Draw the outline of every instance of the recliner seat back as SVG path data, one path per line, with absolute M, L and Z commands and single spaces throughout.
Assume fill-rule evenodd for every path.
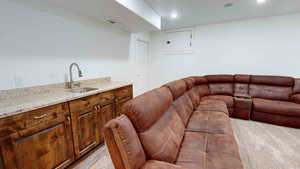
M 207 79 L 210 93 L 212 95 L 228 95 L 233 96 L 234 92 L 233 88 L 234 76 L 232 75 L 208 75 L 204 77 Z
M 254 98 L 262 98 L 267 99 L 278 100 L 289 101 L 293 92 L 294 78 L 289 77 L 275 76 L 262 76 L 252 75 L 250 79 L 249 92 L 250 95 Z
M 250 79 L 250 75 L 235 75 L 234 78 L 234 95 L 240 95 L 238 94 L 244 95 L 248 95 L 249 93 L 249 87 Z
M 191 115 L 194 109 L 194 105 L 193 102 L 190 97 L 190 94 L 186 93 L 186 91 L 193 85 L 187 85 L 190 83 L 186 83 L 186 80 L 178 80 L 166 84 L 165 86 L 169 88 L 171 93 L 173 94 L 173 102 L 171 108 L 173 108 L 178 114 L 182 120 L 182 121 L 185 127 L 186 126 Z
M 193 90 L 196 90 L 198 95 L 199 95 L 200 98 L 209 95 L 210 93 L 208 85 L 208 82 L 206 78 L 202 76 L 195 76 L 191 77 L 193 78 L 195 82 L 194 85 L 195 85 L 194 87 L 195 89 Z
M 163 161 L 173 163 L 176 159 L 180 146 L 182 140 L 184 135 L 184 125 L 181 118 L 173 107 L 171 107 L 173 100 L 173 96 L 168 87 L 161 87 L 145 93 L 135 98 L 126 104 L 123 108 L 123 113 L 128 116 L 137 131 L 138 135 L 148 159 Z M 175 96 L 178 97 L 181 95 L 179 91 L 185 91 L 180 84 L 177 86 L 172 86 L 174 91 L 176 91 Z M 186 84 L 183 82 L 184 86 Z

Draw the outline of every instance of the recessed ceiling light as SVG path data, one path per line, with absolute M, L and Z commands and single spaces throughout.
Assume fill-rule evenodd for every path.
M 263 4 L 266 3 L 266 0 L 257 0 L 258 5 L 259 4 Z
M 178 13 L 174 11 L 174 13 L 173 11 L 170 16 L 173 20 L 174 19 L 178 18 Z

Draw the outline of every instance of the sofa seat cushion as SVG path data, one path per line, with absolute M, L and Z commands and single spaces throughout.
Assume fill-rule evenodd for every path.
M 237 144 L 233 136 L 231 136 L 220 134 L 213 134 L 198 132 L 185 132 L 184 140 L 183 141 L 178 157 L 176 161 L 176 165 L 179 165 L 185 168 L 194 169 L 243 169 L 242 162 L 239 156 L 239 152 Z
M 291 102 L 283 101 L 271 100 L 265 99 L 255 98 L 253 99 L 254 111 L 261 112 L 276 114 L 279 114 L 289 116 L 295 116 L 300 117 L 300 104 L 295 103 Z
M 202 100 L 208 100 L 206 99 L 213 100 L 220 100 L 225 102 L 228 108 L 232 108 L 234 107 L 234 103 L 233 98 L 232 96 L 224 95 L 208 95 L 210 96 L 206 96 L 201 99 Z
M 224 101 L 217 100 L 205 99 L 206 100 L 202 100 L 199 105 L 196 109 L 196 111 L 215 111 L 222 112 L 228 115 L 228 110 L 226 105 Z
M 228 110 L 226 105 L 225 102 L 224 102 L 220 100 L 212 100 L 206 99 L 208 100 L 202 100 L 199 105 L 196 109 L 198 111 L 215 111 L 222 112 L 228 115 Z
M 203 132 L 215 134 L 222 134 L 233 135 L 233 131 L 229 117 L 225 113 L 221 112 L 213 111 L 194 111 L 192 115 L 186 129 L 184 130 L 188 131 L 199 132 Z

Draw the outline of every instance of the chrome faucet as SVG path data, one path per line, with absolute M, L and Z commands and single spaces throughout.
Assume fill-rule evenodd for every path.
M 83 77 L 82 72 L 80 69 L 78 64 L 76 63 L 72 63 L 69 68 L 69 70 L 70 80 L 68 84 L 68 88 L 70 88 L 70 89 L 74 87 L 72 86 L 78 86 L 79 88 L 80 84 L 81 83 L 74 83 L 73 78 L 72 70 L 73 66 L 76 66 L 78 71 L 78 75 L 79 77 Z

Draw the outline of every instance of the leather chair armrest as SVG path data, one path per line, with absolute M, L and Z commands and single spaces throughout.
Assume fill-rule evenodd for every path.
M 296 95 L 292 95 L 291 99 L 292 99 L 293 102 L 300 104 L 300 94 L 294 94 Z
M 234 97 L 240 98 L 251 99 L 251 96 L 247 94 L 237 93 L 233 95 L 235 96 Z
M 148 160 L 141 169 L 187 169 L 185 168 L 184 168 L 180 166 L 173 164 L 165 162 L 153 160 Z

